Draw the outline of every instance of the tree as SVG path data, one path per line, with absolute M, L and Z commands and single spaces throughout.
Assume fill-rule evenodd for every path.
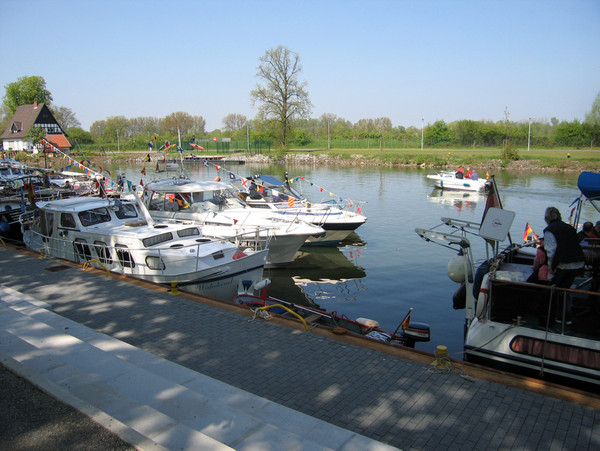
M 39 76 L 25 76 L 19 78 L 16 82 L 10 83 L 5 86 L 6 91 L 3 100 L 4 104 L 8 109 L 11 115 L 14 114 L 18 107 L 22 105 L 31 104 L 35 102 L 49 104 L 52 102 L 52 95 L 46 88 L 46 84 L 44 78 Z
M 66 131 L 74 127 L 81 127 L 81 124 L 74 114 L 70 108 L 64 107 L 52 107 L 52 112 L 55 118 L 60 125 L 63 130 Z
M 592 125 L 600 125 L 600 91 L 596 97 L 592 105 L 591 111 L 587 114 L 585 119 L 585 123 Z
M 94 141 L 90 132 L 86 131 L 79 127 L 73 127 L 69 129 L 68 134 L 69 141 L 73 144 L 92 144 Z
M 230 114 L 223 118 L 222 120 L 224 127 L 224 131 L 230 131 L 234 132 L 246 127 L 247 121 L 246 116 L 239 114 Z
M 281 45 L 274 49 L 267 50 L 265 55 L 261 57 L 256 76 L 260 78 L 265 84 L 261 85 L 257 83 L 256 89 L 250 92 L 253 105 L 259 104 L 259 118 L 276 121 L 280 130 L 279 139 L 282 148 L 286 148 L 291 121 L 296 118 L 308 118 L 312 107 L 306 89 L 307 83 L 300 81 L 298 77 L 302 69 L 299 55 Z
M 173 136 L 177 136 L 178 132 L 182 134 L 186 134 L 192 130 L 194 123 L 194 119 L 190 114 L 183 112 L 176 112 L 167 116 L 160 121 L 161 129 L 167 134 Z

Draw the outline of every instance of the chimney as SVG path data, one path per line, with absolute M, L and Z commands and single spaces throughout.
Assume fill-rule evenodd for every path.
M 37 109 L 38 106 L 37 101 L 34 101 L 33 104 L 34 109 Z

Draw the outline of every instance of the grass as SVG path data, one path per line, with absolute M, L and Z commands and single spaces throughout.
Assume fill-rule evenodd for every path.
M 534 149 L 529 151 L 517 149 L 517 159 L 503 160 L 502 149 L 382 149 L 376 149 L 337 149 L 289 150 L 287 154 L 309 154 L 316 157 L 321 161 L 348 165 L 358 163 L 372 165 L 403 166 L 416 166 L 440 168 L 453 168 L 459 165 L 480 167 L 498 167 L 519 169 L 532 168 L 540 168 L 560 170 L 591 170 L 598 171 L 600 167 L 600 150 Z M 77 160 L 86 159 L 116 162 L 134 159 L 143 160 L 147 154 L 147 150 L 114 152 L 86 150 L 84 154 L 73 151 L 72 156 Z M 273 151 L 261 153 L 273 160 L 280 159 L 284 153 Z M 171 152 L 166 155 L 167 159 L 180 159 L 178 152 Z M 234 158 L 247 153 L 239 151 L 227 152 Z M 62 164 L 63 159 L 49 158 L 55 164 Z M 34 159 L 44 161 L 41 155 L 28 157 L 27 160 Z M 155 162 L 157 152 L 153 152 L 152 157 Z M 206 151 L 207 156 L 216 153 Z

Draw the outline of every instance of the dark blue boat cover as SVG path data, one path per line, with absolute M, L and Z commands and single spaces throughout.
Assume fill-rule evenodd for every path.
M 600 173 L 585 171 L 580 174 L 577 184 L 581 192 L 586 198 L 591 199 L 600 199 Z

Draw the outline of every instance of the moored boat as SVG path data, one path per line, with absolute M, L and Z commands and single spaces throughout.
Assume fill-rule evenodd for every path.
M 246 253 L 240 252 L 237 246 L 229 241 L 204 237 L 197 226 L 177 224 L 156 224 L 144 210 L 141 201 L 116 198 L 82 197 L 74 197 L 65 199 L 37 203 L 37 210 L 21 216 L 23 239 L 27 247 L 48 257 L 59 258 L 102 268 L 109 271 L 163 284 L 179 286 L 209 296 L 229 301 L 235 296 L 240 279 L 257 282 L 261 280 L 268 250 Z
M 307 244 L 318 245 L 337 245 L 359 227 L 366 222 L 367 217 L 363 215 L 359 202 L 349 203 L 332 200 L 328 202 L 312 202 L 292 187 L 289 180 L 282 181 L 272 176 L 258 175 L 250 179 L 243 179 L 238 187 L 245 200 L 252 208 L 261 209 L 268 209 L 283 217 L 299 219 L 323 228 L 325 232 L 324 236 L 308 238 Z M 252 188 L 254 182 L 256 189 Z
M 291 262 L 302 245 L 311 237 L 319 237 L 325 233 L 322 228 L 291 217 L 282 217 L 268 210 L 254 209 L 245 204 L 241 198 L 234 194 L 231 186 L 227 183 L 214 181 L 194 181 L 187 179 L 166 179 L 148 183 L 145 188 L 144 201 L 152 217 L 157 220 L 165 220 L 185 222 L 201 225 L 204 236 L 235 239 L 240 246 L 248 244 L 262 248 L 269 248 L 267 267 L 284 266 Z
M 401 321 L 394 332 L 389 332 L 381 329 L 379 324 L 376 320 L 365 318 L 349 319 L 347 316 L 304 305 L 295 304 L 291 302 L 266 295 L 266 289 L 270 279 L 266 279 L 255 286 L 247 284 L 240 287 L 240 293 L 233 299 L 236 304 L 246 306 L 254 310 L 256 315 L 268 316 L 270 313 L 299 320 L 307 330 L 313 327 L 323 327 L 329 329 L 336 334 L 349 334 L 395 345 L 399 345 L 414 348 L 417 342 L 428 342 L 430 338 L 430 329 L 428 325 L 410 321 L 412 307 Z
M 454 297 L 455 308 L 464 308 L 466 317 L 464 344 L 466 359 L 522 372 L 532 376 L 570 384 L 585 384 L 595 390 L 600 389 L 600 245 L 582 245 L 586 259 L 584 273 L 568 288 L 559 288 L 552 285 L 530 282 L 536 250 L 534 242 L 512 243 L 508 233 L 515 213 L 491 205 L 501 205 L 493 182 L 490 194 L 495 200 L 489 204 L 481 223 L 477 223 L 442 217 L 442 229 L 415 229 L 423 239 L 455 250 L 458 255 L 448 263 L 448 272 L 451 279 L 461 285 Z M 578 200 L 578 212 L 583 204 L 591 205 L 600 214 L 600 174 L 583 173 L 579 179 L 580 196 Z M 486 259 L 477 266 L 473 257 L 473 247 L 469 235 L 483 239 L 486 246 Z M 509 245 L 500 251 L 499 244 L 509 238 Z
M 488 179 L 476 177 L 477 178 L 470 178 L 458 177 L 456 172 L 449 171 L 442 171 L 435 174 L 426 175 L 428 179 L 434 182 L 435 187 L 446 190 L 467 191 L 484 191 L 489 188 L 490 184 Z

